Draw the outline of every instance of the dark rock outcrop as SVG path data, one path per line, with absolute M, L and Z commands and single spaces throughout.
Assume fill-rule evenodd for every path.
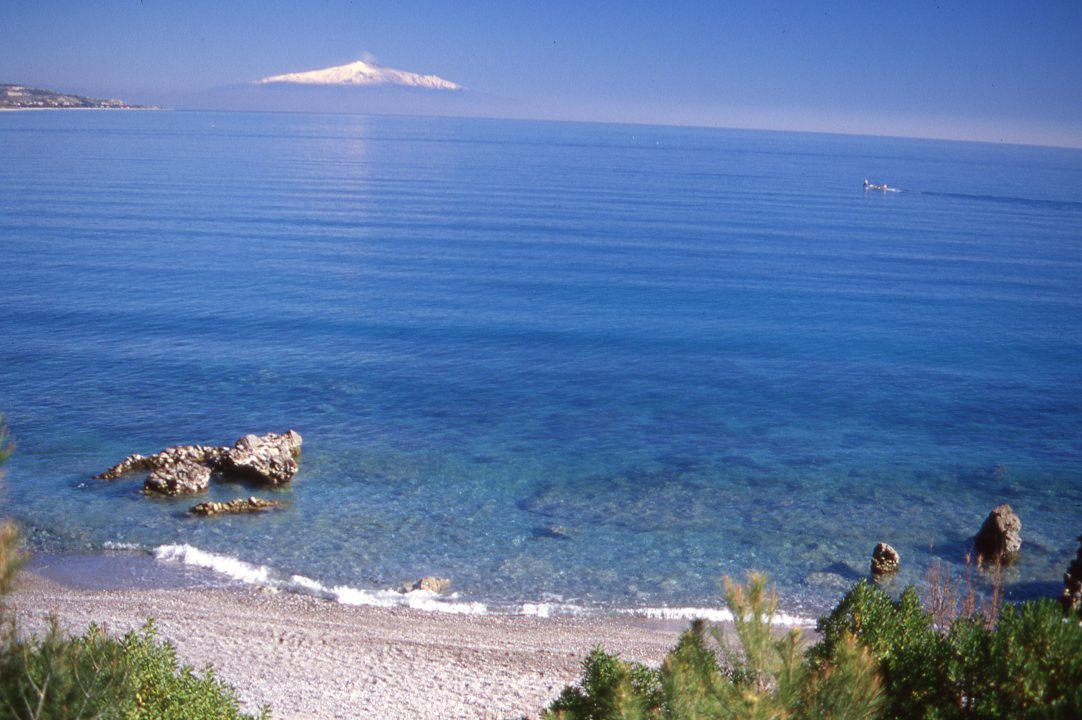
M 871 562 L 871 572 L 873 576 L 878 576 L 891 574 L 898 571 L 900 564 L 900 555 L 893 547 L 885 543 L 878 543 L 873 551 Z
M 138 472 L 150 473 L 144 484 L 145 492 L 169 495 L 198 493 L 207 489 L 211 474 L 217 473 L 266 484 L 276 485 L 289 482 L 298 469 L 296 459 L 300 453 L 302 439 L 299 433 L 290 430 L 283 434 L 247 435 L 239 439 L 232 448 L 197 445 L 186 445 L 169 448 L 150 456 L 133 454 L 96 477 L 100 479 L 116 479 L 128 474 Z
M 192 507 L 189 512 L 196 515 L 209 516 L 227 514 L 238 514 L 260 512 L 284 506 L 280 501 L 266 500 L 252 496 L 246 499 L 240 498 L 227 502 L 204 502 Z
M 1064 576 L 1064 589 L 1061 597 L 1065 612 L 1082 615 L 1082 536 L 1079 537 L 1080 546 L 1075 558 L 1070 564 Z
M 1009 564 L 1017 558 L 1021 545 L 1021 521 L 1008 504 L 1003 504 L 993 509 L 982 525 L 974 540 L 974 547 L 979 568 L 984 562 Z

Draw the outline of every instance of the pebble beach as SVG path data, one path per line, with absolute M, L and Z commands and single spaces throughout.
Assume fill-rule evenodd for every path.
M 25 631 L 42 632 L 49 614 L 55 614 L 65 630 L 79 634 L 92 622 L 105 625 L 110 634 L 121 634 L 141 627 L 153 617 L 160 637 L 175 644 L 181 661 L 200 668 L 211 662 L 220 677 L 236 688 L 245 709 L 254 711 L 267 704 L 274 719 L 362 718 L 533 718 L 579 675 L 583 658 L 597 644 L 628 659 L 657 664 L 674 644 L 683 625 L 622 618 L 541 618 L 503 615 L 466 616 L 409 609 L 348 606 L 293 593 L 268 593 L 250 589 L 160 588 L 89 590 L 70 587 L 39 574 L 25 572 L 11 599 Z

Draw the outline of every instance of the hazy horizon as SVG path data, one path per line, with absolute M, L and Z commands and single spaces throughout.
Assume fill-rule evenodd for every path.
M 391 6 L 330 2 L 312 8 L 300 3 L 189 3 L 179 7 L 153 1 L 118 0 L 90 5 L 72 2 L 9 4 L 0 9 L 0 81 L 181 109 L 297 111 L 432 115 L 777 130 L 979 141 L 1082 148 L 1082 96 L 1074 90 L 1082 70 L 1082 5 L 1056 2 L 1025 9 L 1006 2 L 938 7 L 933 3 L 863 6 L 785 3 L 751 8 L 685 2 L 671 9 L 633 2 L 614 9 L 560 2 L 525 8 L 475 3 L 448 8 L 428 1 Z M 331 68 L 362 60 L 398 74 L 396 83 L 432 76 L 464 90 L 400 89 L 369 85 L 342 87 L 257 84 L 261 79 Z

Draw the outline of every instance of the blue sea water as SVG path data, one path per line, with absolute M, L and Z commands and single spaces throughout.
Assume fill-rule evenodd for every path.
M 39 552 L 90 554 L 124 548 L 245 578 L 357 601 L 390 602 L 388 590 L 427 574 L 452 577 L 457 610 L 717 608 L 721 578 L 764 569 L 778 586 L 782 607 L 800 615 L 822 611 L 866 570 L 873 545 L 886 540 L 903 554 L 901 583 L 918 582 L 935 557 L 958 563 L 988 510 L 1008 501 L 1023 519 L 1023 556 L 1005 575 L 1011 598 L 1054 594 L 1082 530 L 1082 151 L 879 138 L 655 127 L 360 116 L 152 112 L 0 113 L 0 405 L 18 449 L 8 465 L 0 510 L 19 519 Z M 91 477 L 126 456 L 188 443 L 227 445 L 243 434 L 292 429 L 305 437 L 300 473 L 279 492 L 220 482 L 208 494 L 215 500 L 257 494 L 287 500 L 287 510 L 256 517 L 193 519 L 184 512 L 195 500 L 143 497 L 139 478 L 108 483 Z M 865 177 L 901 191 L 864 193 Z

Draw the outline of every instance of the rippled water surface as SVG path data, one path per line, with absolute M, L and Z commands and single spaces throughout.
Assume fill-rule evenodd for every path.
M 903 582 L 918 581 L 933 555 L 958 560 L 990 507 L 1008 501 L 1023 517 L 1024 555 L 1007 576 L 1015 598 L 1054 591 L 1082 528 L 1082 159 L 1080 151 L 924 141 L 647 127 L 312 115 L 57 112 L 0 114 L 0 404 L 18 446 L 3 491 L 3 511 L 21 519 L 39 550 L 79 553 L 172 546 L 322 584 L 377 592 L 431 574 L 452 577 L 459 600 L 512 608 L 542 602 L 599 608 L 716 606 L 721 576 L 767 569 L 791 610 L 820 610 L 863 573 L 874 543 L 887 540 L 903 553 Z M 144 498 L 138 478 L 108 484 L 90 477 L 126 456 L 184 443 L 231 444 L 241 434 L 291 429 L 305 436 L 301 470 L 290 487 L 274 492 L 221 482 L 210 491 L 215 500 L 257 493 L 286 500 L 289 509 L 264 516 L 196 520 L 184 513 L 194 501 Z M 865 177 L 902 192 L 863 193 Z

